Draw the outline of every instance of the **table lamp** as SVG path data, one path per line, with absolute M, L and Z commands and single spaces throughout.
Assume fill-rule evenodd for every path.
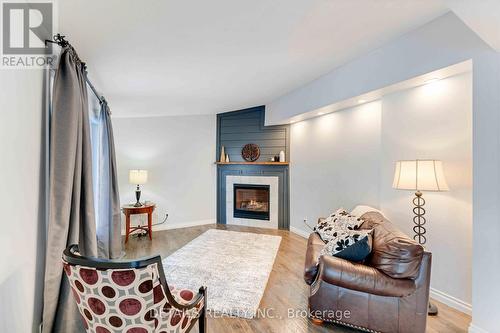
M 136 192 L 135 190 L 136 196 L 136 202 L 133 207 L 141 207 L 142 205 L 140 202 L 140 198 L 141 194 L 140 185 L 147 183 L 148 174 L 147 170 L 129 170 L 129 183 L 132 184 L 137 185 Z
M 426 220 L 424 216 L 425 212 L 424 206 L 425 202 L 421 191 L 448 191 L 449 189 L 445 179 L 442 166 L 442 162 L 438 160 L 404 160 L 396 162 L 393 184 L 393 188 L 401 190 L 409 190 L 416 191 L 413 201 L 414 206 L 412 211 L 415 215 L 413 218 L 414 225 L 413 230 L 415 234 L 413 238 L 422 245 L 426 244 L 427 239 L 425 235 L 426 231 L 425 226 Z M 432 315 L 436 315 L 438 311 L 434 304 L 429 303 L 429 309 L 428 313 Z

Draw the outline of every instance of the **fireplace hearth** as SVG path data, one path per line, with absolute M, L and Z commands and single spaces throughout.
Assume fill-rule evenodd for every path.
M 270 220 L 270 185 L 240 184 L 233 184 L 233 191 L 234 195 L 233 206 L 233 214 L 235 218 L 239 218 L 263 220 Z

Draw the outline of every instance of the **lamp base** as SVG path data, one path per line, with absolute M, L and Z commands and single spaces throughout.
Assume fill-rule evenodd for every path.
M 140 198 L 141 194 L 140 187 L 138 184 L 135 192 L 136 196 L 136 204 L 135 202 L 134 207 L 141 207 L 144 205 L 140 203 Z
M 418 244 L 424 245 L 427 240 L 425 236 L 426 232 L 425 224 L 426 220 L 424 216 L 426 211 L 423 207 L 425 205 L 425 201 L 421 192 L 417 191 L 413 200 L 414 206 L 413 211 L 415 215 L 413 219 L 415 226 L 413 227 L 414 233 L 415 231 L 414 239 L 420 243 Z M 432 316 L 436 316 L 438 313 L 438 309 L 436 305 L 429 300 L 428 309 L 428 315 Z
M 424 216 L 425 214 L 425 210 L 423 207 L 425 204 L 425 200 L 424 200 L 421 192 L 417 191 L 413 200 L 414 207 L 413 210 L 414 214 L 413 221 L 415 225 L 413 228 L 414 232 L 415 232 L 414 239 L 420 243 L 418 244 L 424 245 L 427 240 L 425 236 L 426 232 L 425 224 L 426 220 Z

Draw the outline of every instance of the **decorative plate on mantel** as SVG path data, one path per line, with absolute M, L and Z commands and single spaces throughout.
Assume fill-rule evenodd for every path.
M 241 154 L 244 160 L 248 162 L 253 162 L 257 160 L 259 158 L 260 154 L 260 149 L 258 145 L 254 144 L 246 144 L 242 149 Z

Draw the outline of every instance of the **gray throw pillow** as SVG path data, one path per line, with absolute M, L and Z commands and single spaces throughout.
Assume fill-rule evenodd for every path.
M 344 230 L 332 233 L 336 235 L 329 240 L 319 255 L 330 255 L 355 262 L 363 261 L 371 252 L 372 248 L 372 230 Z

